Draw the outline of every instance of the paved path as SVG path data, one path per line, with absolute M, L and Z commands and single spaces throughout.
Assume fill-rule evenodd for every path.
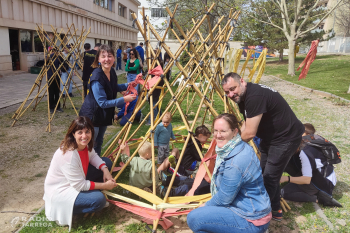
M 6 108 L 14 105 L 22 103 L 26 98 L 34 83 L 38 75 L 36 74 L 24 73 L 15 75 L 0 77 L 0 109 Z M 74 82 L 76 82 L 78 86 L 82 86 L 81 82 L 77 76 L 73 77 Z M 37 93 L 37 88 L 30 97 L 30 99 L 33 99 Z M 121 71 L 117 71 L 117 75 L 124 73 L 126 71 Z M 46 81 L 43 81 L 42 85 L 45 85 Z

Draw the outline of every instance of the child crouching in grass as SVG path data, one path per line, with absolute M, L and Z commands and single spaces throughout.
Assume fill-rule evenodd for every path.
M 152 177 L 152 161 L 150 160 L 152 156 L 152 147 L 151 143 L 146 141 L 141 147 L 138 152 L 140 156 L 141 157 L 135 157 L 131 160 L 130 165 L 131 167 L 129 177 L 129 185 L 137 187 L 141 189 L 147 188 L 152 189 L 153 180 Z M 129 160 L 129 156 L 125 154 L 125 146 L 127 145 L 123 144 L 125 145 L 121 145 L 122 152 L 121 157 L 123 163 L 125 163 Z M 158 181 L 158 174 L 156 171 L 156 181 Z
M 176 139 L 172 129 L 171 119 L 172 120 L 170 112 L 166 112 L 163 117 L 161 123 L 157 125 L 155 132 L 154 139 L 154 143 L 155 147 L 158 147 L 158 164 L 161 164 L 169 155 L 170 150 L 169 147 L 170 138 L 174 139 L 175 140 Z

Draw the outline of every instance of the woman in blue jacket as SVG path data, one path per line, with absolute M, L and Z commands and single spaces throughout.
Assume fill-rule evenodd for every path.
M 216 149 L 217 155 L 216 162 L 211 182 L 211 190 L 212 198 L 205 205 L 190 212 L 187 218 L 187 222 L 192 231 L 197 232 L 218 232 L 222 233 L 226 232 L 230 233 L 235 232 L 265 232 L 268 227 L 272 217 L 270 200 L 263 183 L 262 171 L 260 167 L 260 162 L 251 146 L 250 146 L 241 139 L 237 121 L 234 115 L 225 113 L 216 117 L 213 123 L 214 134 L 217 144 Z
M 117 92 L 126 91 L 128 84 L 119 84 L 115 70 L 110 68 L 115 67 L 115 53 L 109 45 L 102 45 L 97 52 L 94 62 L 92 65 L 93 68 L 96 68 L 90 76 L 90 90 L 81 108 L 79 115 L 89 117 L 93 122 L 95 134 L 94 135 L 94 149 L 97 154 L 101 156 L 101 149 L 103 142 L 103 138 L 108 125 L 111 125 L 114 119 L 115 107 L 124 103 L 133 101 L 135 97 L 131 95 L 124 96 L 116 99 Z

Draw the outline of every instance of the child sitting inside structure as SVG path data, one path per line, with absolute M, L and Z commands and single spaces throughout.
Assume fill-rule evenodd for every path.
M 141 147 L 138 152 L 140 156 L 141 157 L 135 157 L 131 159 L 130 166 L 131 166 L 129 178 L 129 183 L 132 187 L 133 186 L 137 187 L 141 189 L 148 188 L 152 189 L 153 180 L 152 179 L 152 161 L 150 160 L 152 156 L 152 147 L 151 143 L 146 141 Z M 124 144 L 125 145 L 121 145 L 122 152 L 121 156 L 122 162 L 126 163 L 129 159 L 129 156 L 125 154 L 125 149 L 126 145 Z M 158 174 L 156 171 L 156 181 L 158 181 Z
M 190 139 L 185 149 L 185 151 L 175 179 L 173 185 L 177 186 L 177 188 L 171 190 L 168 196 L 182 196 L 186 194 L 191 188 L 193 184 L 194 180 L 194 176 L 199 166 L 201 159 L 199 154 L 195 146 L 193 141 Z M 160 192 L 161 196 L 164 196 L 166 192 L 171 179 L 171 176 L 165 174 L 165 171 L 174 172 L 176 165 L 176 161 L 179 159 L 180 153 L 174 153 L 161 164 L 158 169 L 158 173 L 160 173 L 162 181 L 162 185 L 160 188 Z M 205 125 L 201 125 L 196 128 L 194 137 L 200 150 L 202 150 L 202 146 L 209 138 L 211 134 L 209 130 Z M 205 194 L 210 192 L 210 185 L 204 178 L 201 183 L 193 195 L 198 195 Z M 190 178 L 190 176 L 193 172 L 193 174 Z
M 173 132 L 171 121 L 172 119 L 171 114 L 170 112 L 166 112 L 162 119 L 161 123 L 157 125 L 155 132 L 154 139 L 154 143 L 155 147 L 158 147 L 158 164 L 161 164 L 169 155 L 170 150 L 169 147 L 170 138 L 174 139 L 175 141 L 175 136 Z
M 201 159 L 199 154 L 193 141 L 190 139 L 187 145 L 179 168 L 178 173 L 183 176 L 188 176 L 193 173 L 195 174 L 198 169 Z M 202 145 L 208 140 L 211 135 L 211 133 L 205 125 L 201 125 L 196 128 L 194 137 L 199 148 L 202 152 Z M 168 159 L 164 160 L 163 164 L 158 168 L 158 174 L 162 171 L 166 171 L 168 168 L 171 172 L 175 170 L 176 162 L 179 158 L 172 155 Z

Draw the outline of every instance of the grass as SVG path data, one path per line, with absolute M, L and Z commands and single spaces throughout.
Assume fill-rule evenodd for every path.
M 288 59 L 281 62 L 278 61 L 278 59 L 267 59 L 265 74 L 273 75 L 283 79 L 290 82 L 300 85 L 313 89 L 331 93 L 340 97 L 350 100 L 350 94 L 347 94 L 348 89 L 350 84 L 350 56 L 338 55 L 317 55 L 315 60 L 311 65 L 308 73 L 305 79 L 298 80 L 300 74 L 302 70 L 296 71 L 296 76 L 291 76 L 287 75 L 288 67 Z M 298 67 L 300 63 L 305 59 L 305 55 L 297 56 L 295 60 L 296 68 Z
M 98 213 L 93 217 L 82 218 L 83 216 L 74 217 L 73 225 L 71 232 L 116 232 L 121 230 L 132 233 L 141 232 L 149 232 L 145 223 L 139 222 L 127 223 L 128 218 L 119 213 L 122 210 L 112 205 L 110 207 Z M 314 105 L 310 98 L 307 97 L 299 99 L 291 95 L 284 95 L 284 97 L 291 106 L 293 110 L 302 122 L 308 121 L 311 115 L 316 126 L 323 126 L 328 122 L 340 122 L 336 127 L 332 124 L 326 125 L 325 128 L 332 127 L 333 135 L 323 135 L 332 139 L 343 155 L 350 155 L 350 149 L 348 146 L 348 141 L 344 136 L 344 124 L 348 121 L 336 115 L 314 114 L 323 111 L 323 109 Z M 324 232 L 329 230 L 326 224 L 321 218 L 317 216 L 311 203 L 307 203 L 296 205 L 290 201 L 289 203 L 293 210 L 285 214 L 286 224 L 278 223 L 274 226 L 278 228 L 285 227 L 289 231 L 295 230 L 311 232 Z M 350 215 L 349 178 L 345 173 L 340 172 L 336 174 L 341 179 L 334 190 L 334 197 L 343 204 L 344 208 L 327 208 L 321 207 L 328 219 L 335 225 L 338 232 L 350 232 L 350 222 L 348 216 Z M 68 227 L 61 227 L 52 221 L 50 227 L 39 226 L 35 226 L 36 221 L 35 219 L 29 223 L 33 223 L 33 226 L 27 226 L 20 232 L 68 232 Z M 181 107 L 190 122 L 194 119 L 195 112 L 201 100 L 196 95 L 194 91 L 189 94 L 190 99 L 195 95 L 194 104 L 190 108 L 186 99 L 181 103 Z M 269 61 L 266 69 L 269 74 L 277 75 L 282 78 L 284 72 L 286 72 L 286 64 L 281 64 L 275 61 Z M 62 133 L 62 138 L 69 123 L 74 115 L 68 110 L 70 117 L 56 117 L 54 123 L 56 126 L 66 128 Z M 121 130 L 119 125 L 108 126 L 107 132 L 104 139 L 104 143 L 107 143 L 115 134 Z M 126 194 L 122 188 L 118 186 L 113 190 L 114 193 L 129 197 L 138 200 L 138 196 L 130 193 Z M 177 111 L 172 120 L 173 127 L 180 126 L 184 124 L 180 115 Z M 128 167 L 116 181 L 122 183 L 128 183 L 129 168 Z M 217 96 L 214 97 L 215 108 L 219 113 L 223 113 L 223 106 Z M 144 136 L 149 127 L 143 126 L 136 134 L 134 138 Z M 304 81 L 314 81 L 319 75 L 313 74 L 310 69 L 310 73 Z M 168 93 L 165 98 L 162 107 L 162 111 L 164 111 L 167 103 L 171 100 L 172 96 Z M 195 124 L 197 126 L 201 124 L 205 108 L 201 108 L 201 112 L 199 118 Z M 341 58 L 350 60 L 348 57 L 332 56 L 322 56 L 328 58 L 329 60 Z M 150 111 L 147 102 L 142 111 L 145 116 Z M 38 110 L 45 111 L 45 103 L 39 103 Z M 340 219 L 345 219 L 346 225 L 344 226 L 336 223 Z M 205 122 L 209 127 L 213 118 L 206 118 Z M 133 123 L 131 130 L 132 133 L 137 128 L 138 123 Z M 316 62 L 322 62 L 321 56 L 318 56 L 315 62 L 311 67 L 315 66 Z M 119 84 L 126 81 L 123 77 L 119 77 Z M 297 217 L 302 217 L 306 220 L 302 222 L 297 221 Z M 186 135 L 188 130 L 182 130 L 179 134 Z M 304 57 L 298 57 L 296 62 L 300 63 Z M 182 144 L 176 143 L 175 146 L 182 149 Z M 45 217 L 44 210 L 38 216 Z M 174 75 L 177 71 L 174 66 L 172 74 Z M 33 117 L 29 116 L 28 122 L 33 121 Z M 74 97 L 78 102 L 80 97 Z M 177 87 L 171 88 L 175 92 Z M 37 154 L 33 158 L 40 158 Z M 292 78 L 297 80 L 297 76 Z M 159 226 L 157 230 L 162 230 Z M 278 69 L 280 73 L 276 73 Z

